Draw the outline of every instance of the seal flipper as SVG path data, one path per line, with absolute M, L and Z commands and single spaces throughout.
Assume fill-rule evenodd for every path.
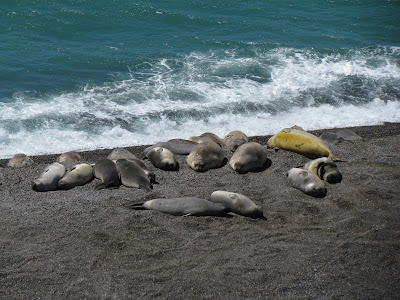
M 123 205 L 126 207 L 130 209 L 139 210 L 148 210 L 143 206 L 145 202 L 138 202 L 136 203 L 131 204 L 127 205 Z
M 336 156 L 332 153 L 330 153 L 328 157 L 330 159 L 335 162 L 337 161 L 342 162 L 347 162 L 347 160 L 340 158 Z

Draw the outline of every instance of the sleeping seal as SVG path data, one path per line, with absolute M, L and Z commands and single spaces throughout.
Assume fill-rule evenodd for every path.
M 50 191 L 57 190 L 59 181 L 64 175 L 66 171 L 64 165 L 60 164 L 61 163 L 54 162 L 46 167 L 45 169 L 38 178 L 34 180 L 32 186 L 33 190 L 40 192 Z
M 165 148 L 161 147 L 156 147 L 147 152 L 146 156 L 151 162 L 154 166 L 160 169 L 167 171 L 174 171 L 179 169 L 179 165 L 174 154 L 169 150 Z
M 58 187 L 65 190 L 73 188 L 76 186 L 80 186 L 84 185 L 89 182 L 94 178 L 93 169 L 92 165 L 85 163 L 81 163 L 83 164 L 78 164 L 69 170 L 67 172 L 63 177 L 58 183 Z
M 62 154 L 57 158 L 57 162 L 64 165 L 68 165 L 76 163 L 83 160 L 80 154 L 76 152 L 72 151 L 68 152 L 66 152 Z
M 22 153 L 14 155 L 9 161 L 7 166 L 16 168 L 29 166 L 33 164 L 34 163 L 32 159 L 26 155 Z
M 236 151 L 233 154 L 229 162 L 229 163 L 233 170 L 237 171 L 239 173 L 248 173 L 246 172 L 261 170 L 265 166 L 268 159 L 267 156 L 267 152 L 265 148 L 260 144 L 256 142 L 248 142 L 238 147 Z
M 121 148 L 116 148 L 111 151 L 111 153 L 106 157 L 111 160 L 126 159 L 137 159 L 135 155 L 129 151 L 125 149 Z
M 302 168 L 315 174 L 321 179 L 326 181 L 329 183 L 337 183 L 341 181 L 342 180 L 342 176 L 340 172 L 339 172 L 336 164 L 328 158 L 327 157 L 323 157 L 323 158 L 316 159 L 309 162 Z
M 144 149 L 144 155 L 146 156 L 147 152 L 156 147 L 162 147 L 167 149 L 177 155 L 187 155 L 192 151 L 195 146 L 197 146 L 197 143 L 183 139 L 172 139 L 166 142 L 159 142 L 155 144 Z
M 232 151 L 233 152 L 240 146 L 243 144 L 247 143 L 249 140 L 247 136 L 241 131 L 236 130 L 229 133 L 225 136 L 223 140 L 228 150 Z
M 143 189 L 147 191 L 151 191 L 152 187 L 149 177 L 146 175 L 145 171 L 141 168 L 135 163 L 129 160 L 123 159 L 118 159 L 115 164 L 120 175 L 121 181 L 124 186 L 138 188 Z
M 319 138 L 305 131 L 294 129 L 289 128 L 285 128 L 275 135 L 271 137 L 268 141 L 268 146 L 272 148 L 277 148 L 297 153 L 305 156 L 312 159 L 326 156 L 327 157 L 334 161 L 345 161 L 335 156 L 325 143 Z
M 231 212 L 244 216 L 254 218 L 259 218 L 266 219 L 264 216 L 262 211 L 251 199 L 244 195 L 237 193 L 230 192 L 226 191 L 214 191 L 211 195 L 210 201 L 218 203 L 222 203 L 225 206 L 230 209 Z
M 94 176 L 102 181 L 102 182 L 95 187 L 96 190 L 107 188 L 118 188 L 121 184 L 121 183 L 118 171 L 115 164 L 112 160 L 106 158 L 102 159 L 101 159 L 95 163 L 93 170 L 94 172 Z
M 221 167 L 224 161 L 225 157 L 224 152 L 220 146 L 213 142 L 207 142 L 205 143 L 201 143 L 197 145 L 187 157 L 186 161 L 189 166 L 194 170 L 200 172 L 204 172 L 210 169 L 215 168 Z
M 225 143 L 220 137 L 213 133 L 209 132 L 206 132 L 200 135 L 200 137 L 201 137 L 210 139 L 217 144 L 222 148 L 226 147 L 225 146 Z
M 322 180 L 315 174 L 309 171 L 299 168 L 292 168 L 288 173 L 288 180 L 291 185 L 295 188 L 311 196 L 318 197 L 324 197 L 326 194 L 326 189 L 324 184 Z
M 195 197 L 184 197 L 180 198 L 173 198 L 165 199 L 161 198 L 145 201 L 147 202 L 137 203 L 132 205 L 131 208 L 138 210 L 156 210 L 165 213 L 177 216 L 226 216 L 229 211 L 230 210 L 223 205 L 224 204 L 211 202 L 207 200 Z

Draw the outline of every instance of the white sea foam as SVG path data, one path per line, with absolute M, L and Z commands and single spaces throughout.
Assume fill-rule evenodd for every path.
M 299 125 L 307 130 L 338 127 L 380 124 L 384 122 L 400 122 L 400 109 L 399 92 L 400 69 L 392 55 L 399 55 L 399 50 L 391 48 L 377 50 L 378 54 L 360 51 L 348 54 L 317 54 L 311 50 L 281 48 L 261 53 L 253 57 L 236 57 L 235 53 L 194 53 L 180 59 L 162 59 L 146 63 L 146 70 L 131 71 L 129 78 L 100 85 L 87 85 L 78 90 L 59 94 L 41 94 L 27 92 L 15 93 L 13 102 L 0 103 L 0 158 L 10 157 L 19 152 L 29 154 L 58 153 L 73 150 L 90 150 L 98 148 L 108 148 L 151 143 L 172 138 L 185 138 L 211 130 L 222 137 L 230 131 L 239 129 L 250 135 L 264 135 L 273 134 L 287 126 Z

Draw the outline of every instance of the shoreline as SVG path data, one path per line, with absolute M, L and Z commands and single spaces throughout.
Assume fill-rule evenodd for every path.
M 361 136 L 365 138 L 369 138 L 376 137 L 379 135 L 393 135 L 400 134 L 400 123 L 384 122 L 384 124 L 378 125 L 357 126 L 343 127 L 325 129 L 309 130 L 308 132 L 318 136 L 324 132 L 329 131 L 335 131 L 341 129 L 350 129 L 354 131 Z M 100 156 L 107 156 L 111 152 L 113 148 L 98 148 L 98 149 L 78 151 L 74 151 L 81 154 L 85 159 L 93 155 L 97 157 Z M 52 154 L 29 155 L 33 160 L 38 163 L 44 163 L 48 161 L 54 160 L 62 153 L 56 153 Z M 257 135 L 255 136 L 249 136 L 249 141 L 254 141 L 266 144 L 266 140 L 273 135 Z M 140 145 L 120 147 L 128 150 L 132 152 L 138 152 L 136 149 L 142 150 L 149 146 L 149 144 Z M 9 159 L 11 159 L 11 157 L 7 158 L 0 158 L 0 167 L 6 167 Z M 166 139 L 166 140 L 175 138 L 174 137 L 170 137 Z M 380 133 L 373 133 L 377 131 Z
M 268 157 L 273 164 L 261 172 L 238 174 L 228 165 L 199 174 L 188 167 L 183 156 L 178 157 L 180 171 L 162 171 L 145 162 L 155 173 L 157 183 L 150 192 L 122 186 L 118 189 L 94 190 L 98 179 L 70 190 L 60 190 L 40 193 L 31 190 L 31 181 L 42 172 L 45 165 L 54 161 L 59 154 L 32 156 L 36 164 L 25 168 L 0 168 L 0 242 L 1 248 L 0 293 L 6 299 L 189 299 L 296 299 L 300 298 L 321 299 L 395 299 L 400 293 L 398 282 L 400 275 L 400 231 L 398 189 L 400 174 L 400 122 L 374 126 L 349 127 L 362 137 L 362 141 L 329 145 L 334 154 L 348 160 L 337 164 L 343 178 L 339 184 L 326 184 L 327 194 L 324 198 L 315 198 L 304 194 L 288 185 L 286 173 L 289 169 L 306 163 L 310 160 L 292 152 L 268 150 Z M 249 197 L 263 210 L 266 220 L 248 218 L 234 214 L 229 217 L 177 217 L 155 211 L 136 211 L 128 208 L 130 204 L 156 198 L 192 196 L 208 199 L 215 189 L 241 193 Z M 91 163 L 110 154 L 111 148 L 80 152 L 84 160 Z M 124 147 L 140 158 L 146 145 Z M 253 136 L 249 139 L 265 145 L 269 136 Z M 6 166 L 8 159 L 1 159 L 0 166 Z M 325 130 L 309 131 L 318 135 Z

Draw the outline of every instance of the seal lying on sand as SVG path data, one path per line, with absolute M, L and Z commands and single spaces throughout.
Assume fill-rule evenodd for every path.
M 116 148 L 112 150 L 112 151 L 108 156 L 107 158 L 115 162 L 119 159 L 126 159 L 137 164 L 140 168 L 141 167 L 149 178 L 152 183 L 155 183 L 155 176 L 154 172 L 149 169 L 143 161 L 137 158 L 134 154 L 127 150 L 122 148 Z
M 291 185 L 295 188 L 311 196 L 318 197 L 324 197 L 326 194 L 326 189 L 324 184 L 322 180 L 315 174 L 309 171 L 299 168 L 292 168 L 288 173 L 288 180 Z
M 64 175 L 66 171 L 64 165 L 60 164 L 61 163 L 54 162 L 46 167 L 45 169 L 38 178 L 34 180 L 32 186 L 33 190 L 40 192 L 57 190 L 58 188 L 58 183 L 60 180 Z
M 32 159 L 26 155 L 22 153 L 14 155 L 9 161 L 7 166 L 16 168 L 29 166 L 33 164 L 34 163 Z
M 264 216 L 262 211 L 251 199 L 244 195 L 237 193 L 230 192 L 226 191 L 214 191 L 211 195 L 210 201 L 218 203 L 222 203 L 225 206 L 230 209 L 231 212 L 244 216 L 254 218 L 259 218 L 266 219 Z
M 248 173 L 246 172 L 261 170 L 267 162 L 267 152 L 265 148 L 260 144 L 256 142 L 248 142 L 238 147 L 236 151 L 233 154 L 229 162 L 229 163 L 233 170 L 237 171 L 239 173 Z
M 211 202 L 207 200 L 195 197 L 183 197 L 181 198 L 173 198 L 165 199 L 161 198 L 150 200 L 140 203 L 133 204 L 133 205 L 129 207 L 138 210 L 156 210 L 165 213 L 177 216 L 226 216 L 229 211 L 229 209 L 222 204 L 218 203 Z
M 219 137 L 215 134 L 210 132 L 206 132 L 202 134 L 201 133 L 200 137 L 203 137 L 211 139 L 211 140 L 217 144 L 222 148 L 226 147 L 225 146 L 225 142 Z
M 353 142 L 363 139 L 353 131 L 349 129 L 342 129 L 335 132 L 325 132 L 319 137 L 323 140 L 330 143 L 337 144 L 345 141 L 348 142 Z
M 156 147 L 162 147 L 167 149 L 177 155 L 188 155 L 194 148 L 198 144 L 195 142 L 183 139 L 172 139 L 166 142 L 159 142 L 155 144 L 144 149 L 144 154 L 146 157 L 147 153 L 147 152 Z
M 115 162 L 119 175 L 120 173 L 121 182 L 124 186 L 137 188 L 144 189 L 147 191 L 151 191 L 152 187 L 150 180 L 142 168 L 141 168 L 135 163 L 129 160 L 123 159 L 119 159 Z
M 204 172 L 210 169 L 215 168 L 221 167 L 224 161 L 225 156 L 224 152 L 220 146 L 213 142 L 207 142 L 205 143 L 201 143 L 197 145 L 187 157 L 186 161 L 191 168 L 196 171 L 200 172 Z
M 63 177 L 58 183 L 58 185 L 59 189 L 63 189 L 65 190 L 73 188 L 76 186 L 80 186 L 84 185 L 89 182 L 94 178 L 93 169 L 92 165 L 90 165 L 86 163 L 81 163 L 83 164 L 78 164 L 69 170 L 67 172 Z
M 304 165 L 303 169 L 307 170 L 315 174 L 321 179 L 326 181 L 329 183 L 337 183 L 341 181 L 342 180 L 342 176 L 340 172 L 339 172 L 336 164 L 328 158 L 327 157 L 323 157 L 323 158 L 316 159 L 309 162 L 305 165 Z
M 106 157 L 111 160 L 126 159 L 137 159 L 137 158 L 134 154 L 127 150 L 122 148 L 116 148 L 111 151 L 111 153 Z
M 345 161 L 335 156 L 325 143 L 319 138 L 307 132 L 300 130 L 288 128 L 285 128 L 275 135 L 271 137 L 268 141 L 268 146 L 272 148 L 277 148 L 297 153 L 305 156 L 309 158 L 313 159 L 325 156 L 334 161 Z
M 68 152 L 66 152 L 62 154 L 57 158 L 57 162 L 60 163 L 64 165 L 73 164 L 83 160 L 80 154 L 76 152 L 72 151 Z
M 160 169 L 167 171 L 174 171 L 179 169 L 179 165 L 174 154 L 169 150 L 165 148 L 161 147 L 156 147 L 147 152 L 146 156 L 151 162 L 154 166 Z
M 97 190 L 105 188 L 115 188 L 120 187 L 121 183 L 119 175 L 117 168 L 115 164 L 112 160 L 106 158 L 102 159 L 101 159 L 95 163 L 93 170 L 94 172 L 94 176 L 102 181 L 102 182 L 95 187 L 96 191 Z
M 240 146 L 243 144 L 247 143 L 249 140 L 247 136 L 241 131 L 236 130 L 229 133 L 225 136 L 223 140 L 225 144 L 227 149 L 233 152 Z

